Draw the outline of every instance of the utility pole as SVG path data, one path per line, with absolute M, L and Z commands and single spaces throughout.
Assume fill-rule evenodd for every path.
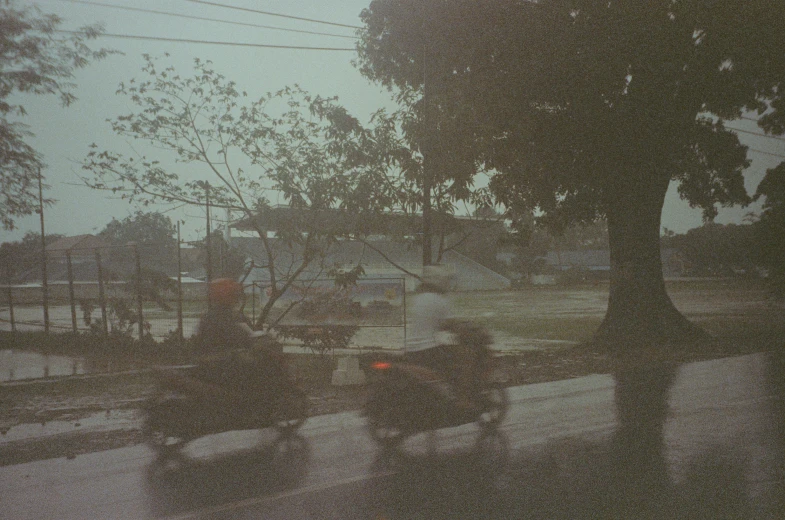
M 78 327 L 76 315 L 75 297 L 74 290 L 74 282 L 71 251 L 70 248 L 66 253 L 67 267 L 69 298 L 71 314 L 72 329 L 75 334 L 78 332 Z
M 41 243 L 42 247 L 41 251 L 42 279 L 42 294 L 44 321 L 44 329 L 47 334 L 49 331 L 49 319 L 48 296 L 47 263 L 44 215 L 44 210 L 42 190 L 42 176 L 40 166 L 38 172 L 38 185 L 39 207 L 41 234 Z
M 432 265 L 432 193 L 433 147 L 428 146 L 423 155 L 423 202 L 422 213 L 423 223 L 422 227 L 423 237 L 423 267 Z M 426 106 L 429 102 L 426 97 Z M 426 107 L 426 113 L 429 108 Z
M 136 277 L 136 288 L 137 308 L 138 322 L 137 320 L 138 332 L 140 343 L 144 341 L 144 330 L 143 307 L 143 303 L 144 299 L 143 295 L 141 262 L 141 258 L 138 244 L 134 244 L 134 253 Z
M 211 243 L 211 234 L 210 203 L 209 196 L 210 198 L 209 183 L 205 181 L 206 207 L 206 238 L 205 242 L 206 246 L 206 282 L 209 295 L 209 284 L 212 279 L 212 266 Z M 207 306 L 208 310 L 212 307 L 209 296 L 207 299 Z
M 16 328 L 14 310 L 13 294 L 12 285 L 12 278 L 10 261 L 5 257 L 5 267 L 7 283 L 7 294 L 9 309 L 9 315 L 11 330 L 12 332 L 16 332 Z
M 181 235 L 180 222 L 178 219 L 177 226 L 177 312 L 178 334 L 178 345 L 182 346 L 184 334 L 183 331 L 183 315 L 182 280 L 182 268 L 181 245 Z
M 432 240 L 433 230 L 432 221 L 433 217 L 432 204 L 433 183 L 438 165 L 434 159 L 439 156 L 437 152 L 437 133 L 438 129 L 434 91 L 435 84 L 434 80 L 433 67 L 435 60 L 431 60 L 433 53 L 429 48 L 424 36 L 434 34 L 428 22 L 429 18 L 427 14 L 423 12 L 422 23 L 422 32 L 423 36 L 422 53 L 423 86 L 423 126 L 425 130 L 424 140 L 421 144 L 421 150 L 423 155 L 422 188 L 423 192 L 422 211 L 423 222 L 422 227 L 423 267 L 432 265 Z
M 206 181 L 205 185 L 206 201 L 206 221 L 207 225 L 206 238 L 206 257 L 207 261 L 206 270 L 206 281 L 209 283 L 212 279 L 212 263 L 211 240 L 211 226 L 210 203 L 210 185 Z

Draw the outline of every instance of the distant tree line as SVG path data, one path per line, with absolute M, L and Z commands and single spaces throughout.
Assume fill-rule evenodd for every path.
M 27 232 L 21 240 L 10 242 L 5 242 L 0 245 L 0 278 L 5 283 L 7 279 L 16 277 L 31 269 L 34 264 L 40 260 L 41 249 L 42 245 L 40 233 L 32 232 Z M 62 234 L 46 234 L 46 243 L 49 244 L 64 237 Z
M 106 262 L 104 276 L 108 279 L 129 279 L 136 269 L 134 249 L 138 250 L 142 269 L 146 272 L 154 272 L 167 276 L 177 276 L 177 249 L 176 226 L 168 216 L 159 212 L 148 212 L 136 211 L 133 215 L 120 219 L 112 219 L 97 235 L 110 247 L 102 252 L 102 258 Z M 198 270 L 206 274 L 208 256 L 211 262 L 210 271 L 214 278 L 224 276 L 236 278 L 243 274 L 245 258 L 225 241 L 222 233 L 214 230 L 210 236 L 210 255 L 207 254 L 207 236 L 189 244 L 191 249 L 196 249 L 198 254 L 187 259 L 181 267 L 186 271 Z M 24 276 L 40 278 L 41 249 L 42 245 L 40 233 L 28 231 L 21 240 L 0 244 L 0 276 L 2 280 L 16 280 Z M 65 236 L 61 234 L 46 234 L 47 247 Z
M 750 215 L 744 224 L 721 224 L 710 222 L 681 234 L 665 228 L 660 240 L 662 250 L 674 249 L 681 255 L 686 267 L 685 274 L 696 276 L 746 276 L 767 278 L 774 293 L 780 297 L 785 297 L 785 219 L 783 215 L 782 193 L 778 195 L 776 189 L 782 190 L 781 185 L 771 181 L 771 188 L 762 183 L 762 190 L 768 193 L 764 210 L 760 215 Z M 591 224 L 570 226 L 560 234 L 551 233 L 541 228 L 532 229 L 525 226 L 513 226 L 504 238 L 502 247 L 517 254 L 511 269 L 523 276 L 528 276 L 542 267 L 537 261 L 552 251 L 565 251 L 608 250 L 608 231 L 605 221 L 599 221 Z

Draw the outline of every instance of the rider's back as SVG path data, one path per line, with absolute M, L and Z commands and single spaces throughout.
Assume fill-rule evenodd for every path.
M 443 294 L 432 292 L 422 292 L 413 296 L 411 304 L 411 319 L 407 330 L 406 351 L 412 352 L 430 349 L 442 343 L 439 336 L 443 329 L 444 322 L 450 317 L 451 307 L 448 298 Z
M 200 354 L 216 354 L 238 349 L 244 349 L 251 346 L 251 340 L 246 329 L 242 325 L 244 318 L 240 312 L 229 308 L 221 307 L 213 307 L 202 317 L 199 327 L 197 338 L 198 350 Z

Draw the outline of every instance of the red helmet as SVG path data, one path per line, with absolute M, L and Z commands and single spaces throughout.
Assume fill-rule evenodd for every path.
M 243 292 L 243 288 L 241 284 L 229 278 L 220 278 L 210 282 L 208 289 L 208 297 L 210 302 L 230 306 L 236 304 L 239 300 Z

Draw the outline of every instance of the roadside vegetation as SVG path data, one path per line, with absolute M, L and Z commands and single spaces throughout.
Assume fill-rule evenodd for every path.
M 545 382 L 589 375 L 612 373 L 616 365 L 610 353 L 586 342 L 603 318 L 608 289 L 603 283 L 565 288 L 530 288 L 514 291 L 458 293 L 454 295 L 456 314 L 483 324 L 498 335 L 517 338 L 527 348 L 514 353 L 505 350 L 497 359 L 500 372 L 509 386 Z M 155 343 L 116 338 L 111 347 L 95 334 L 6 333 L 0 333 L 0 349 L 20 349 L 92 359 L 94 371 L 115 371 L 111 377 L 64 377 L 41 384 L 26 382 L 10 382 L 0 385 L 0 424 L 5 430 L 17 424 L 61 420 L 78 422 L 80 417 L 106 410 L 138 409 L 154 388 L 154 374 L 143 368 L 158 364 L 179 364 L 191 361 L 188 345 L 180 349 L 174 341 Z M 765 286 L 755 281 L 730 279 L 671 283 L 667 289 L 680 311 L 712 335 L 715 340 L 658 352 L 658 358 L 678 362 L 689 362 L 785 348 L 785 305 L 770 298 Z M 363 402 L 364 386 L 335 387 L 331 385 L 331 376 L 337 362 L 329 350 L 321 354 L 287 354 L 293 369 L 311 399 L 311 416 L 359 409 Z M 142 442 L 137 431 L 81 432 L 75 427 L 74 432 L 56 441 L 18 441 L 0 445 L 0 463 L 8 464 L 114 448 Z M 361 366 L 366 366 L 372 355 L 361 356 Z M 531 340 L 562 340 L 539 344 Z
M 454 293 L 453 299 L 456 316 L 479 323 L 505 341 L 500 350 L 514 357 L 538 356 L 546 353 L 554 359 L 590 352 L 595 358 L 607 357 L 608 351 L 587 343 L 603 319 L 608 297 L 608 286 L 604 282 L 567 287 L 529 287 L 519 290 Z M 782 348 L 785 335 L 785 304 L 771 298 L 764 283 L 753 278 L 678 281 L 668 283 L 668 292 L 679 311 L 712 335 L 712 341 L 674 347 L 674 355 L 687 359 L 744 353 Z M 53 334 L 38 332 L 16 333 L 0 332 L 0 348 L 36 351 L 40 353 L 86 358 L 91 372 L 99 373 L 111 366 L 116 371 L 160 365 L 187 364 L 193 362 L 193 341 L 186 338 L 182 345 L 175 334 L 157 343 L 148 338 L 141 342 L 129 335 L 119 334 L 104 336 L 96 332 Z M 328 374 L 334 369 L 333 351 L 329 348 L 303 350 L 303 354 L 292 354 L 293 359 L 316 358 L 321 369 Z M 319 378 L 305 362 L 297 361 L 310 379 Z M 596 366 L 578 370 L 580 376 L 597 370 Z M 533 382 L 523 375 L 512 379 L 520 382 Z M 329 377 L 321 375 L 321 380 L 329 385 Z M 560 374 L 545 379 L 557 379 L 565 375 Z

